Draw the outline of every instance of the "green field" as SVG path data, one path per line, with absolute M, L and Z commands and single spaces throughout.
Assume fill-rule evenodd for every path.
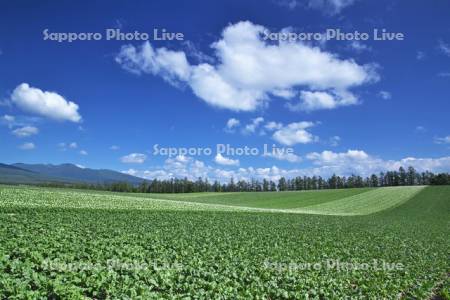
M 152 194 L 120 194 L 105 192 L 0 186 L 0 298 L 15 299 L 84 299 L 161 299 L 341 299 L 347 296 L 357 299 L 428 299 L 434 296 L 448 297 L 450 245 L 450 187 L 404 187 L 269 193 L 214 193 L 172 195 Z

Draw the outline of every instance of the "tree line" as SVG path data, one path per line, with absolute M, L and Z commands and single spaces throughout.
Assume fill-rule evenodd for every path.
M 176 178 L 164 180 L 152 179 L 154 180 L 144 180 L 138 185 L 134 185 L 124 182 L 119 182 L 99 184 L 86 184 L 84 183 L 64 185 L 56 183 L 48 184 L 44 186 L 60 186 L 84 189 L 104 190 L 118 192 L 162 193 L 182 193 L 205 192 L 264 192 L 313 190 L 355 188 L 372 187 L 401 186 L 426 185 L 450 185 L 450 173 L 444 173 L 435 174 L 431 172 L 417 172 L 412 166 L 405 169 L 401 166 L 398 171 L 390 171 L 363 177 L 357 175 L 345 176 L 341 176 L 333 175 L 326 179 L 320 176 L 300 176 L 288 179 L 282 176 L 278 181 L 266 180 L 267 179 L 259 180 L 252 179 L 248 181 L 244 180 L 235 181 L 232 177 L 228 183 L 221 183 L 218 181 L 211 182 L 206 179 L 200 178 L 194 181 L 186 179 L 179 179 Z

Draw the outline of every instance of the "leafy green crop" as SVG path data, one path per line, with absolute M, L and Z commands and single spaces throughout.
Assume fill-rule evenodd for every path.
M 143 197 L 119 196 L 109 193 L 96 193 L 46 189 L 0 187 L 0 298 L 11 299 L 162 299 L 341 299 L 347 296 L 364 299 L 429 298 L 432 293 L 443 295 L 449 292 L 445 285 L 449 271 L 450 201 L 450 187 L 427 187 L 419 191 L 413 191 L 401 201 L 397 201 L 399 191 L 392 189 L 394 205 L 386 205 L 387 198 L 376 204 L 386 209 L 368 215 L 354 216 L 334 216 L 290 213 L 290 208 L 279 214 L 278 209 L 266 210 L 188 202 L 147 199 Z M 337 261 L 355 266 L 369 265 L 368 269 L 354 268 L 340 269 L 324 267 L 328 261 Z M 374 259 L 379 263 L 402 265 L 402 268 L 374 268 Z M 320 269 L 298 267 L 311 263 L 321 265 Z M 336 209 L 342 208 L 341 197 L 333 199 Z M 361 207 L 358 199 L 349 208 Z M 375 201 L 380 197 L 369 197 L 370 201 Z

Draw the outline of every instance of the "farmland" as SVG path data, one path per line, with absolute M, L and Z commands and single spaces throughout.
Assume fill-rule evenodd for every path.
M 339 299 L 348 296 L 358 299 L 430 298 L 434 295 L 448 296 L 450 214 L 450 187 L 404 187 L 270 193 L 211 193 L 171 195 L 165 194 L 120 194 L 104 192 L 0 186 L 0 298 L 16 299 L 31 298 L 64 298 L 180 299 L 184 298 L 261 299 Z

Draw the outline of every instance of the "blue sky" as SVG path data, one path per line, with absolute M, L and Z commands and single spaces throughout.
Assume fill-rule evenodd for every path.
M 25 1 L 3 2 L 0 6 L 0 162 L 55 163 L 69 162 L 92 168 L 107 168 L 149 178 L 178 176 L 218 178 L 278 178 L 282 176 L 368 173 L 411 165 L 420 170 L 450 171 L 450 25 L 448 1 L 427 1 L 304 0 L 272 0 L 268 1 L 169 1 L 88 2 L 48 1 L 41 3 Z M 365 32 L 371 34 L 369 40 L 265 40 L 266 33 L 322 33 L 337 28 L 346 33 Z M 171 158 L 153 153 L 154 144 L 167 148 L 193 147 L 212 148 L 212 155 L 185 155 Z M 44 29 L 49 33 L 102 33 L 101 40 L 56 41 L 44 38 Z M 127 32 L 148 32 L 149 40 L 106 40 L 104 31 L 109 28 Z M 259 155 L 234 156 L 229 153 L 216 156 L 216 144 L 229 144 L 233 147 L 254 147 L 260 151 Z M 404 40 L 374 41 L 372 35 L 374 29 L 404 34 Z M 183 40 L 154 41 L 153 29 L 183 34 Z M 273 145 L 295 153 L 262 156 L 263 144 Z

